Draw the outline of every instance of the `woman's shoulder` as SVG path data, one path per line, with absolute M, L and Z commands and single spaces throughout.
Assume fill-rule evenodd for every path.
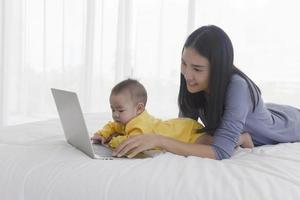
M 227 88 L 226 102 L 233 105 L 234 106 L 238 104 L 251 105 L 251 96 L 249 88 L 246 80 L 242 77 L 240 75 L 234 74 L 232 76 Z
M 248 90 L 248 86 L 247 82 L 244 78 L 237 74 L 233 74 L 231 77 L 231 78 L 228 85 L 228 90 L 246 90 L 244 89 Z
M 247 84 L 246 80 L 244 78 L 237 74 L 233 74 L 231 77 L 230 82 L 230 84 Z

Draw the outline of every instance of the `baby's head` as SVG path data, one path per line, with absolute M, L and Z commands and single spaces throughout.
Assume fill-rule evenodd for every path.
M 126 124 L 132 119 L 137 116 L 145 110 L 145 108 L 147 100 L 147 93 L 143 85 L 136 80 L 131 79 L 127 79 L 119 83 L 112 89 L 110 97 L 110 103 L 112 111 L 112 116 L 114 120 L 115 121 L 121 123 L 125 125 Z

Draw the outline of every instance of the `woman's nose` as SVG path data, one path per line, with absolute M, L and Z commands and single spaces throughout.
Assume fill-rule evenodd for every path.
M 191 80 L 193 76 L 192 71 L 187 68 L 186 68 L 183 73 L 184 76 L 186 80 Z

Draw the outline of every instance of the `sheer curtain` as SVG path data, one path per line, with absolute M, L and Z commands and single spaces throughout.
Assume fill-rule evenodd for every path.
M 281 1 L 260 0 L 248 1 L 232 0 L 228 1 L 180 0 L 1 0 L 0 10 L 0 124 L 3 126 L 57 117 L 53 100 L 50 91 L 51 87 L 75 91 L 78 93 L 84 112 L 109 112 L 108 99 L 111 87 L 120 80 L 130 77 L 138 79 L 146 86 L 149 97 L 147 108 L 152 114 L 162 118 L 177 116 L 177 98 L 179 83 L 180 55 L 185 38 L 191 31 L 200 26 L 208 24 L 215 24 L 223 28 L 231 37 L 235 50 L 235 64 L 257 82 L 261 88 L 265 100 L 274 102 L 300 106 L 299 75 L 300 58 L 297 51 L 300 47 L 300 29 L 297 25 L 300 14 L 297 10 L 299 3 L 293 0 Z

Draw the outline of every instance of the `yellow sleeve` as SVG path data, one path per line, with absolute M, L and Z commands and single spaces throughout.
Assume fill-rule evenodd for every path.
M 125 136 L 118 136 L 114 137 L 110 140 L 109 145 L 111 148 L 115 148 L 117 147 L 124 141 L 128 138 L 128 135 L 123 135 Z
M 143 132 L 143 130 L 137 127 L 132 129 L 131 129 L 128 134 L 128 136 L 141 135 Z
M 136 129 L 133 129 L 126 135 L 119 136 L 113 137 L 109 143 L 109 145 L 111 148 L 115 148 L 120 145 L 123 141 L 127 140 L 129 136 L 139 135 L 143 133 L 142 132 L 139 128 L 134 128 Z
M 97 134 L 106 138 L 110 136 L 111 134 L 116 132 L 121 133 L 123 132 L 122 128 L 118 123 L 114 122 L 110 122 L 108 123 L 101 129 L 96 132 L 96 134 Z

